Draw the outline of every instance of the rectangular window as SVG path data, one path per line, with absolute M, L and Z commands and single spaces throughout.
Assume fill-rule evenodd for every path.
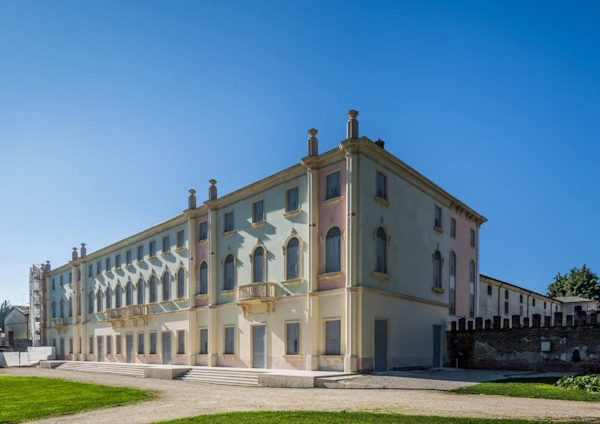
M 518 299 L 520 299 L 520 303 L 523 303 L 523 296 L 524 295 L 520 294 L 520 298 Z
M 93 277 L 93 265 L 90 264 L 88 267 L 88 277 Z
M 165 253 L 166 253 L 170 251 L 170 237 L 167 235 L 168 236 L 164 236 L 162 240 L 162 252 Z
M 544 310 L 546 310 L 547 306 L 546 302 L 544 302 L 543 307 Z
M 450 236 L 453 238 L 456 238 L 456 220 L 453 218 L 451 218 Z
M 234 354 L 235 345 L 234 342 L 234 327 L 225 327 L 225 339 L 224 354 L 228 354 L 230 355 Z
M 51 286 L 52 290 L 55 290 L 55 279 L 54 277 L 51 281 Z
M 185 354 L 185 331 L 180 329 L 177 333 L 178 341 L 178 347 L 177 354 Z
M 253 204 L 253 209 L 252 222 L 255 223 L 259 223 L 264 221 L 264 204 L 263 200 L 261 200 L 254 203 Z
M 505 290 L 505 299 L 508 300 L 509 298 L 509 294 L 508 290 Z
M 177 248 L 180 249 L 184 247 L 184 230 L 179 230 L 181 231 L 177 232 Z
M 207 223 L 206 221 L 199 223 L 199 238 L 198 236 L 199 241 L 207 240 Z
M 333 321 L 326 321 L 326 328 L 325 335 L 326 339 L 325 354 L 328 355 L 340 355 L 341 353 L 340 349 L 341 343 L 340 337 L 341 335 L 341 321 L 337 320 Z
M 101 261 L 98 261 L 96 265 L 96 274 L 99 275 L 101 274 Z
M 89 338 L 89 343 L 88 350 L 89 354 L 93 354 L 94 352 L 94 338 L 95 337 L 91 336 Z
M 106 258 L 105 263 L 106 261 L 106 265 L 105 269 L 107 272 L 111 270 L 111 262 L 110 258 Z
M 138 333 L 138 353 L 139 355 L 143 355 L 144 353 L 144 333 L 142 332 L 140 333 Z
M 154 240 L 149 242 L 149 257 L 154 258 L 152 257 L 156 257 L 156 240 L 155 242 Z
M 143 261 L 144 259 L 144 252 L 143 245 L 139 245 L 137 249 L 137 260 L 139 261 Z
M 437 228 L 442 228 L 442 213 L 441 208 L 440 208 L 436 206 L 435 208 L 434 217 L 434 226 Z
M 69 338 L 69 354 L 73 354 L 73 338 L 71 338 L 73 337 Z
M 126 252 L 126 264 L 127 266 L 132 264 L 132 252 L 133 251 L 129 250 L 127 251 Z
M 78 352 L 80 355 L 82 352 L 82 339 L 83 338 L 79 337 L 79 341 Z
M 489 285 L 487 287 L 487 293 L 488 295 L 492 295 L 492 287 L 493 286 Z
M 299 355 L 299 323 L 289 323 L 286 325 L 287 331 L 287 340 L 286 355 Z
M 537 299 L 533 298 L 532 299 L 532 306 L 535 306 L 536 301 L 535 303 L 535 300 Z
M 508 314 L 509 312 L 509 302 L 507 301 L 505 301 L 504 309 L 504 314 Z
M 200 329 L 200 349 L 199 353 L 202 354 L 208 354 L 208 329 Z
M 79 295 L 77 305 L 77 315 L 80 316 L 81 314 L 82 297 L 83 296 Z
M 68 275 L 68 284 L 71 284 L 72 282 L 72 272 L 69 272 Z
M 474 248 L 475 246 L 475 232 L 472 228 L 470 231 L 470 246 Z
M 121 350 L 121 342 L 122 338 L 121 335 L 116 335 L 115 337 L 116 349 L 116 353 L 117 355 L 121 355 L 122 351 Z
M 378 172 L 377 175 L 377 197 L 381 198 L 382 199 L 387 200 L 387 177 L 384 175 Z
M 229 212 L 224 215 L 224 233 L 230 232 L 234 230 L 234 227 L 233 212 Z
M 106 336 L 106 354 L 108 355 L 112 354 L 112 336 Z
M 63 287 L 64 283 L 63 276 L 61 275 L 59 279 L 60 281 L 60 287 Z
M 150 352 L 148 352 L 152 355 L 155 355 L 156 353 L 157 335 L 157 333 L 155 332 L 151 332 L 150 335 Z
M 299 204 L 298 187 L 296 187 L 291 189 L 287 190 L 286 195 L 286 212 L 290 212 L 297 211 L 299 208 Z
M 120 254 L 116 254 L 115 257 L 115 267 L 116 269 L 120 269 L 121 267 L 121 258 Z
M 340 186 L 340 172 L 336 172 L 327 176 L 327 196 L 326 200 L 336 198 L 341 195 Z

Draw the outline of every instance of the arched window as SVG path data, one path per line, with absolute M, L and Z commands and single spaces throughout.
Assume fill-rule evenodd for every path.
M 111 309 L 112 307 L 112 293 L 110 287 L 107 287 L 106 294 L 106 309 Z
M 94 313 L 93 293 L 89 293 L 88 298 L 88 313 L 92 314 L 93 313 Z
M 199 274 L 199 294 L 207 294 L 207 277 L 208 279 L 207 271 L 208 267 L 206 262 L 203 262 L 200 267 Z
M 385 231 L 383 228 L 379 227 L 376 234 L 376 271 L 382 273 L 387 273 L 387 239 Z
M 170 300 L 170 276 L 169 271 L 165 272 L 162 278 L 163 296 L 162 300 L 165 301 Z
M 156 303 L 157 301 L 157 287 L 156 278 L 153 274 L 150 279 L 149 289 L 150 293 L 150 303 Z
M 434 252 L 434 267 L 433 271 L 434 279 L 434 287 L 439 288 L 443 287 L 442 286 L 442 266 L 441 255 L 439 251 Z
M 126 306 L 128 306 L 132 305 L 133 301 L 133 286 L 131 282 L 132 281 L 129 281 L 126 286 Z
M 115 291 L 116 302 L 116 308 L 121 308 L 122 306 L 122 289 L 120 284 L 118 284 Z
M 264 250 L 261 246 L 255 249 L 253 256 L 253 283 L 259 283 L 264 282 Z
M 233 255 L 228 255 L 225 260 L 224 265 L 224 290 L 233 290 L 234 286 L 234 264 Z
M 180 268 L 177 275 L 177 299 L 181 299 L 185 297 L 185 272 L 183 268 Z
M 103 309 L 103 296 L 101 291 L 99 290 L 98 289 L 97 296 L 97 312 L 101 312 Z
M 69 318 L 71 318 L 73 315 L 73 298 L 71 297 L 69 298 L 69 302 L 68 309 L 69 307 L 68 314 Z
M 57 302 L 53 301 L 52 306 L 52 318 L 56 318 L 56 303 Z
M 60 318 L 64 318 L 64 300 L 61 300 L 60 303 Z
M 144 282 L 142 278 L 141 277 L 138 281 L 137 286 L 137 303 L 141 305 L 144 304 Z
M 341 271 L 341 230 L 337 227 L 332 227 L 328 232 L 326 236 L 326 273 L 338 272 Z
M 475 266 L 474 261 L 471 260 L 470 262 L 469 269 L 469 282 L 474 284 L 475 280 Z
M 450 314 L 454 315 L 456 312 L 456 254 L 452 251 L 449 256 L 449 260 L 450 262 L 449 266 L 450 270 L 449 294 L 450 310 Z
M 286 250 L 286 258 L 287 262 L 286 271 L 286 280 L 293 280 L 299 278 L 299 243 L 298 238 L 294 237 L 288 242 Z

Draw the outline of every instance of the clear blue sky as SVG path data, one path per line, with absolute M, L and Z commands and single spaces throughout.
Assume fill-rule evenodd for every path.
M 86 241 L 89 253 L 176 215 L 186 207 L 188 188 L 198 189 L 200 202 L 206 199 L 208 179 L 216 178 L 220 196 L 296 163 L 306 154 L 307 128 L 318 127 L 321 152 L 334 147 L 345 137 L 346 110 L 358 108 L 361 134 L 386 141 L 386 149 L 490 219 L 481 229 L 480 272 L 544 293 L 555 274 L 585 263 L 599 273 L 600 197 L 598 173 L 600 121 L 600 1 L 324 1 L 306 2 L 278 1 L 0 1 L 0 298 L 19 304 L 27 289 L 30 263 L 50 260 L 55 268 L 69 261 L 72 247 Z

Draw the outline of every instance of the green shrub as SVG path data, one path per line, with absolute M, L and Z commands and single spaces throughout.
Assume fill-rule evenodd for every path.
M 592 374 L 592 375 L 564 376 L 555 384 L 559 387 L 571 389 L 583 390 L 589 392 L 595 393 L 600 392 L 600 375 L 596 375 Z

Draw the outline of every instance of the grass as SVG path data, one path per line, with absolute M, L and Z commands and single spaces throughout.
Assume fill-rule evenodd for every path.
M 562 388 L 554 385 L 560 378 L 546 378 L 532 378 L 510 379 L 484 383 L 464 388 L 454 390 L 453 392 L 459 394 L 474 394 L 497 395 L 514 397 L 577 401 L 596 402 L 600 402 L 600 393 L 590 393 L 583 390 Z
M 214 423 L 218 424 L 225 423 L 259 424 L 290 423 L 299 424 L 326 423 L 330 424 L 361 423 L 367 424 L 371 423 L 384 424 L 390 423 L 401 424 L 521 424 L 548 423 L 552 421 L 538 421 L 491 419 L 463 418 L 420 416 L 415 416 L 392 414 L 383 414 L 367 412 L 327 412 L 305 411 L 261 411 L 259 412 L 237 412 L 212 415 L 205 415 L 189 418 L 163 422 L 162 424 L 191 424 Z
M 14 423 L 68 414 L 72 414 L 96 409 L 128 404 L 153 398 L 153 393 L 135 389 L 112 387 L 47 378 L 0 376 L 0 423 Z

